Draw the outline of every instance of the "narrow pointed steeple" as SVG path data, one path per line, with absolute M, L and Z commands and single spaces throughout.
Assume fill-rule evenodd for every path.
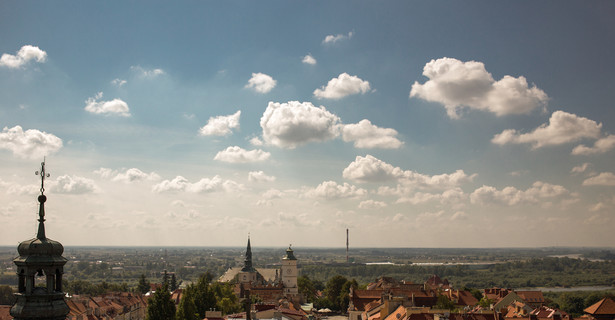
M 242 267 L 241 271 L 244 272 L 254 272 L 255 270 L 252 265 L 252 254 L 251 250 L 250 237 L 248 236 L 247 246 L 245 256 L 243 269 Z

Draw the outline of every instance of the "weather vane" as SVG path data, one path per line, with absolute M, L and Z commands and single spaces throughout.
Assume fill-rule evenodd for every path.
M 44 194 L 45 189 L 44 188 L 44 179 L 50 177 L 50 174 L 45 172 L 45 157 L 44 160 L 41 164 L 41 168 L 40 172 L 38 171 L 35 172 L 36 175 L 40 175 L 41 179 L 41 185 L 40 192 L 41 190 L 41 195 Z

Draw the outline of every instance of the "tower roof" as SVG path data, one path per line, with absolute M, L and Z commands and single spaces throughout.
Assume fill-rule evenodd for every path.
M 282 258 L 284 259 L 282 260 L 297 260 L 295 256 L 294 257 L 294 252 L 291 248 L 291 246 L 290 245 L 286 251 L 286 256 Z
M 242 267 L 241 271 L 244 272 L 256 272 L 252 265 L 252 254 L 250 241 L 250 237 L 248 236 L 247 246 L 245 256 L 243 269 Z

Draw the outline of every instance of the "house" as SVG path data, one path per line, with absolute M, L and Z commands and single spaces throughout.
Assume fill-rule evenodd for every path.
M 607 297 L 590 306 L 584 310 L 589 318 L 597 320 L 607 320 L 615 319 L 615 303 L 612 299 Z

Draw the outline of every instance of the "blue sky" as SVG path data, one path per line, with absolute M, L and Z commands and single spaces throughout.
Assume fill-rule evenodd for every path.
M 33 174 L 45 155 L 51 176 L 47 182 L 48 236 L 67 245 L 243 245 L 249 231 L 256 246 L 345 246 L 345 229 L 350 228 L 351 245 L 369 247 L 612 246 L 615 221 L 614 105 L 615 5 L 609 2 L 528 1 L 506 2 L 323 1 L 301 2 L 194 1 L 166 2 L 52 2 L 22 1 L 0 4 L 0 220 L 11 227 L 0 235 L 0 244 L 11 245 L 35 234 L 38 179 Z

